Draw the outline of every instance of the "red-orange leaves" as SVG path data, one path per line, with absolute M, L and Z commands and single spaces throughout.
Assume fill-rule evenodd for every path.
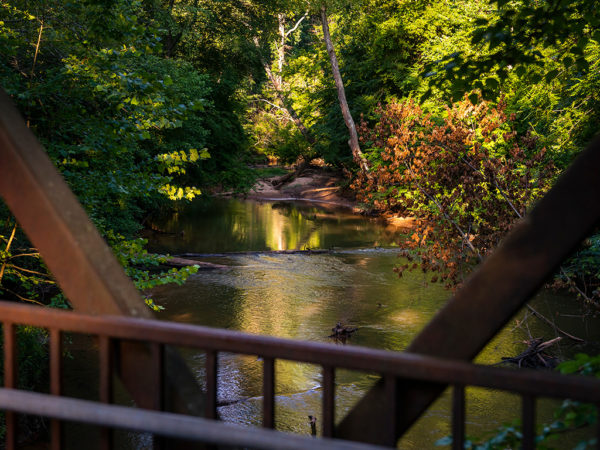
M 376 113 L 380 120 L 371 127 L 363 120 L 358 126 L 362 143 L 369 143 L 370 158 L 375 161 L 372 181 L 360 174 L 351 184 L 359 200 L 380 211 L 416 216 L 419 225 L 403 244 L 406 249 L 410 250 L 426 271 L 441 271 L 442 275 L 434 278 L 455 286 L 469 261 L 477 260 L 495 247 L 514 221 L 527 207 L 547 190 L 554 175 L 554 165 L 545 158 L 545 149 L 537 149 L 535 139 L 528 133 L 520 137 L 505 114 L 503 102 L 494 107 L 484 102 L 474 106 L 468 101 L 460 102 L 446 109 L 444 116 L 435 120 L 412 100 L 379 107 Z M 403 267 L 398 270 L 399 274 L 411 267 Z

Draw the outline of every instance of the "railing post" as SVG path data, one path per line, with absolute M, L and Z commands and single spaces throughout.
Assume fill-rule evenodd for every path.
M 153 409 L 157 411 L 164 411 L 164 345 L 159 343 L 151 343 L 151 365 L 155 384 L 154 388 Z M 165 441 L 164 437 L 154 434 L 153 439 L 153 449 L 158 450 L 163 449 L 165 445 Z
M 263 357 L 263 363 L 264 367 L 263 372 L 263 427 L 272 429 L 275 425 L 275 395 L 274 391 L 275 387 L 275 375 L 274 358 Z
M 464 450 L 465 430 L 465 387 L 462 385 L 455 385 L 453 389 L 452 414 L 452 445 L 454 450 Z
M 17 388 L 18 367 L 17 364 L 16 331 L 14 323 L 9 322 L 3 322 L 4 348 L 4 387 L 13 389 Z M 6 411 L 5 415 L 6 427 L 6 440 L 5 445 L 7 450 L 12 450 L 16 448 L 17 422 L 15 413 L 11 411 Z
M 323 414 L 322 412 L 323 420 L 323 437 L 334 437 L 335 406 L 335 368 L 330 366 L 323 366 Z
M 218 388 L 217 384 L 218 380 L 218 355 L 216 351 L 211 350 L 206 352 L 206 406 L 205 417 L 208 419 L 217 420 L 217 398 Z
M 535 427 L 535 396 L 528 394 L 524 394 L 522 397 L 522 450 L 535 450 L 535 440 L 536 436 Z
M 50 340 L 50 394 L 57 396 L 62 396 L 62 332 L 56 328 L 52 328 L 49 330 Z M 63 436 L 63 429 L 62 422 L 57 419 L 51 419 L 51 450 L 60 450 L 62 446 Z
M 596 404 L 597 421 L 596 426 L 596 448 L 600 450 L 600 404 Z
M 397 400 L 398 386 L 399 380 L 395 377 L 391 375 L 383 375 L 383 381 L 385 396 L 384 406 L 385 416 L 383 423 L 381 425 L 384 445 L 396 447 L 398 438 L 396 429 L 397 427 L 397 416 L 399 406 Z
M 99 338 L 99 367 L 100 371 L 99 388 L 99 396 L 102 403 L 108 404 L 112 403 L 113 395 L 113 363 L 114 365 L 113 344 L 111 338 L 102 334 Z M 113 432 L 111 428 L 103 427 L 101 430 L 100 444 L 102 450 L 108 450 L 112 448 L 113 438 Z

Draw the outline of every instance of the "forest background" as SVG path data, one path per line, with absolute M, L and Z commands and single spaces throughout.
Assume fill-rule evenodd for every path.
M 344 172 L 347 186 L 367 213 L 415 216 L 418 224 L 402 244 L 405 257 L 397 272 L 419 267 L 432 272 L 430 280 L 456 287 L 472 267 L 494 248 L 518 218 L 540 198 L 600 129 L 600 9 L 595 1 L 534 0 L 314 0 L 2 0 L 0 11 L 0 80 L 28 124 L 152 308 L 160 309 L 146 293 L 155 285 L 183 281 L 196 270 L 192 267 L 163 272 L 146 270 L 163 262 L 165 257 L 147 253 L 139 233 L 156 211 L 177 207 L 212 189 L 247 192 L 259 174 L 248 166 L 272 158 L 303 167 L 315 157 Z M 0 203 L 0 297 L 60 307 L 69 307 L 46 268 L 6 207 Z M 596 233 L 557 271 L 555 285 L 568 288 L 594 313 L 600 309 L 600 234 Z M 46 358 L 37 335 L 21 329 L 22 367 L 29 367 L 21 385 L 35 384 L 44 376 L 39 360 Z M 600 359 L 583 356 L 563 371 L 598 373 Z
M 202 189 L 249 190 L 258 175 L 248 165 L 273 157 L 284 163 L 306 163 L 316 157 L 346 173 L 347 183 L 366 212 L 414 215 L 419 222 L 404 244 L 407 259 L 398 272 L 418 265 L 434 272 L 431 278 L 455 287 L 472 266 L 494 247 L 513 224 L 551 185 L 600 128 L 599 16 L 593 2 L 478 0 L 415 1 L 187 0 L 65 0 L 25 1 L 3 1 L 0 13 L 0 78 L 6 90 L 138 287 L 144 291 L 161 283 L 182 282 L 194 268 L 152 274 L 143 268 L 161 263 L 161 256 L 148 254 L 138 233 L 152 214 L 199 196 Z M 6 208 L 0 207 L 0 295 L 11 298 L 58 306 L 67 305 L 46 269 Z M 599 276 L 600 236 L 592 236 L 557 274 L 557 283 L 573 290 L 593 309 L 600 304 Z M 340 111 L 343 93 L 358 131 L 358 142 L 348 145 L 350 124 Z M 344 87 L 337 85 L 324 34 L 330 33 Z

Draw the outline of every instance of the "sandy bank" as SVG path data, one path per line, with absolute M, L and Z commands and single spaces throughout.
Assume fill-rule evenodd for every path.
M 296 178 L 292 181 L 276 188 L 272 182 L 279 177 L 275 177 L 259 180 L 246 196 L 245 198 L 264 201 L 303 201 L 316 203 L 328 207 L 339 208 L 337 207 L 347 208 L 358 214 L 363 213 L 356 201 L 352 192 L 343 188 L 347 183 L 347 179 L 339 172 L 333 171 L 319 167 L 311 167 L 303 172 L 300 177 Z M 381 216 L 386 222 L 389 227 L 407 229 L 414 227 L 414 217 L 402 217 L 389 214 Z

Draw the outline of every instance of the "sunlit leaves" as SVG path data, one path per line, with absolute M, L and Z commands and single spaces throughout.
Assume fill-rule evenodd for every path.
M 149 253 L 144 248 L 147 243 L 145 239 L 139 239 L 127 240 L 120 236 L 113 233 L 109 233 L 109 238 L 111 241 L 115 255 L 124 268 L 136 287 L 142 292 L 145 298 L 145 302 L 152 310 L 159 311 L 165 308 L 156 304 L 149 293 L 152 288 L 163 285 L 172 283 L 180 285 L 191 275 L 198 271 L 198 266 L 190 266 L 177 269 L 176 268 L 165 270 L 164 265 L 168 258 L 168 256 Z
M 185 186 L 187 187 L 176 186 L 170 184 L 166 184 L 159 187 L 158 191 L 171 200 L 175 201 L 182 200 L 186 200 L 191 201 L 197 196 L 201 194 L 201 192 L 198 188 Z
M 556 58 L 556 54 L 562 55 L 562 60 L 566 70 L 574 65 L 581 72 L 587 72 L 589 68 L 589 61 L 585 56 L 585 50 L 592 39 L 597 39 L 599 34 L 596 32 L 600 18 L 598 9 L 593 3 L 581 0 L 572 2 L 541 2 L 537 3 L 502 0 L 493 0 L 489 3 L 497 9 L 491 13 L 475 21 L 476 27 L 471 34 L 471 56 L 461 63 L 456 56 L 448 56 L 444 65 L 438 64 L 437 75 L 432 82 L 436 87 L 444 89 L 449 81 L 454 98 L 471 89 L 470 85 L 481 76 L 494 76 L 501 82 L 497 85 L 486 85 L 486 89 L 482 90 L 483 98 L 493 99 L 502 88 L 503 81 L 508 79 L 512 69 L 516 69 L 515 73 L 521 78 L 528 72 L 521 67 L 536 67 L 540 69 L 533 72 L 531 82 L 536 83 L 543 79 L 550 81 L 558 75 L 553 67 L 546 68 L 551 58 Z M 453 61 L 458 65 L 461 76 L 457 77 L 448 71 Z M 427 68 L 423 73 L 430 74 L 433 69 Z M 458 79 L 464 80 L 459 86 Z

